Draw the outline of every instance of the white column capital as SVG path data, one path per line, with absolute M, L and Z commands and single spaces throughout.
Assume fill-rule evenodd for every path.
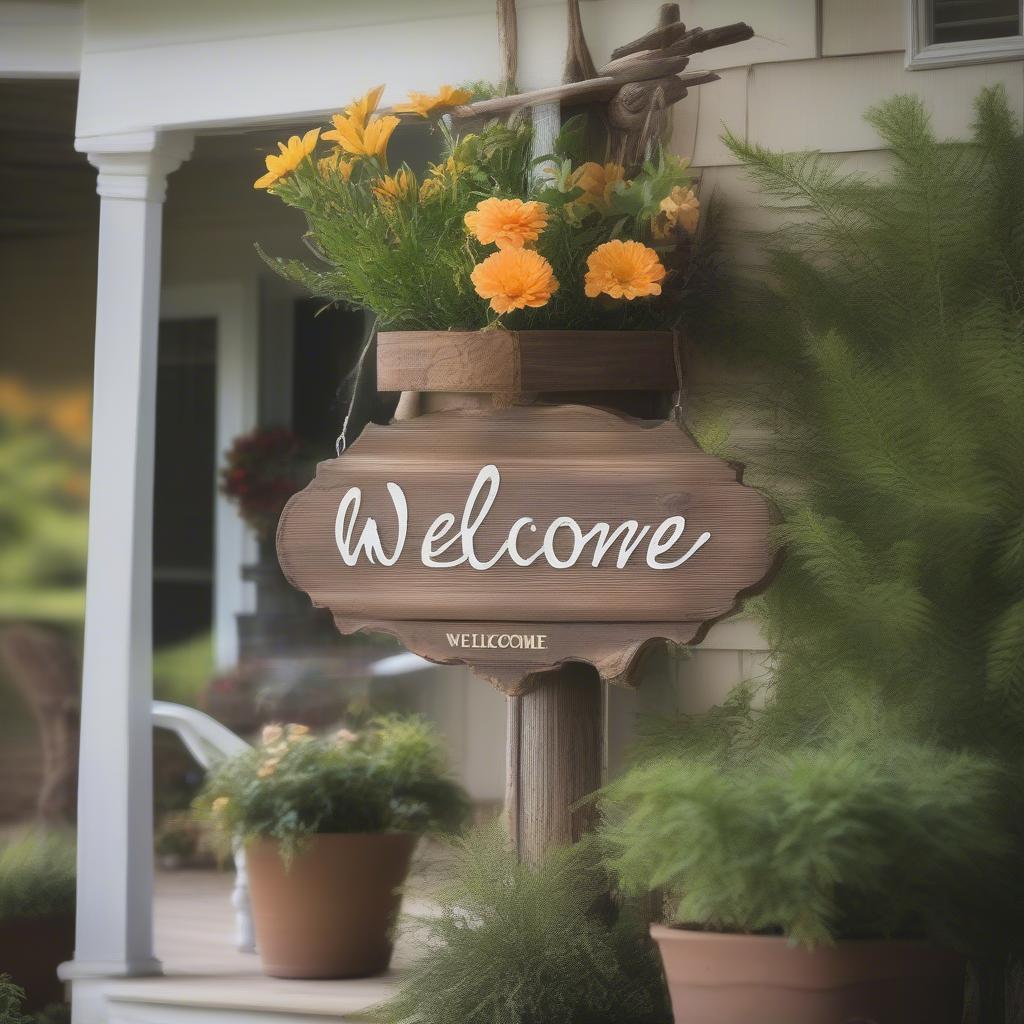
M 165 197 L 167 176 L 179 167 L 191 154 L 193 139 L 192 133 L 147 130 L 138 132 L 101 136 L 76 137 L 75 148 L 86 154 L 90 163 L 97 168 L 97 192 L 103 198 L 128 199 L 162 202 Z

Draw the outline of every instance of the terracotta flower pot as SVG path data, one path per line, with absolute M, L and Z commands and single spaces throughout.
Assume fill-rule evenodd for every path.
M 58 965 L 72 958 L 74 947 L 74 914 L 69 913 L 40 917 L 20 917 L 0 921 L 0 973 L 8 973 L 15 983 L 26 991 L 26 1011 L 38 1011 L 50 1004 L 63 1002 L 65 997 L 64 986 L 57 975 Z
M 913 941 L 849 941 L 811 951 L 791 945 L 782 937 L 697 932 L 654 925 L 650 930 L 659 947 L 666 972 L 676 1024 L 959 1024 L 962 1013 L 964 962 L 959 955 Z
M 260 839 L 249 842 L 246 853 L 256 938 L 265 973 L 273 977 L 334 979 L 368 976 L 387 969 L 392 955 L 391 929 L 402 902 L 398 890 L 406 878 L 417 837 L 410 833 L 359 834 L 313 835 L 286 867 L 275 840 Z

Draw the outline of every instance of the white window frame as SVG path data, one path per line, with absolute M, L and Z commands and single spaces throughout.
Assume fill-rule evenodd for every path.
M 1004 61 L 1024 58 L 1024 35 L 938 44 L 927 44 L 928 32 L 928 5 L 931 0 L 908 0 L 908 13 L 906 67 L 911 70 L 960 66 L 973 64 Z M 1022 24 L 1024 24 L 1024 10 L 1022 10 Z

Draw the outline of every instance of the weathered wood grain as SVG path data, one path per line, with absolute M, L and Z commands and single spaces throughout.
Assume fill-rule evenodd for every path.
M 465 663 L 510 694 L 529 688 L 535 675 L 574 660 L 594 665 L 604 679 L 627 683 L 630 663 L 652 637 L 689 643 L 705 624 L 731 612 L 739 595 L 763 580 L 771 564 L 768 504 L 758 492 L 739 482 L 735 468 L 704 453 L 675 423 L 640 421 L 585 407 L 553 406 L 439 413 L 384 427 L 371 425 L 343 457 L 320 464 L 315 480 L 287 504 L 278 529 L 278 554 L 286 577 L 318 606 L 330 608 L 342 632 L 370 629 L 391 632 L 416 651 L 438 662 Z M 501 471 L 500 491 L 474 542 L 483 559 L 497 552 L 517 518 L 532 516 L 538 531 L 524 534 L 524 550 L 532 551 L 549 524 L 559 516 L 572 516 L 584 532 L 603 521 L 615 526 L 629 518 L 653 527 L 671 515 L 686 516 L 684 543 L 709 530 L 711 538 L 688 562 L 667 571 L 648 567 L 643 546 L 619 569 L 612 555 L 595 566 L 587 553 L 569 568 L 557 568 L 542 559 L 525 568 L 504 557 L 484 572 L 465 564 L 437 570 L 421 563 L 420 547 L 429 524 L 445 512 L 459 518 L 479 469 L 491 463 Z M 375 517 L 385 549 L 393 550 L 398 530 L 388 482 L 401 486 L 409 505 L 408 537 L 402 554 L 394 566 L 342 563 L 335 540 L 335 521 L 340 498 L 352 486 L 361 488 L 360 522 Z M 488 638 L 502 635 L 545 636 L 540 647 L 512 649 Z M 564 532 L 554 541 L 557 557 L 565 560 L 573 545 Z M 474 638 L 453 643 L 449 635 Z
M 664 4 L 659 13 L 659 25 L 636 39 L 614 48 L 610 55 L 612 60 L 646 50 L 656 50 L 666 48 L 685 35 L 688 31 L 686 25 L 679 20 L 679 4 Z
M 378 336 L 378 388 L 383 391 L 474 392 L 513 393 L 524 392 L 621 391 L 669 391 L 677 388 L 673 333 L 660 331 L 495 331 L 381 332 Z
M 520 861 L 537 865 L 551 846 L 563 846 L 576 841 L 592 826 L 597 811 L 593 802 L 579 803 L 600 787 L 602 780 L 602 690 L 599 674 L 587 665 L 569 664 L 524 695 L 509 697 L 505 812 L 510 839 Z

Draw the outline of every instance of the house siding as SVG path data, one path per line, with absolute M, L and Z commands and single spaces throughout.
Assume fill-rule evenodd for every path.
M 868 108 L 898 93 L 921 95 L 940 136 L 958 140 L 969 137 L 975 97 L 984 86 L 1003 85 L 1014 112 L 1024 114 L 1024 62 L 1018 60 L 961 67 L 910 71 L 905 68 L 906 0 L 824 0 L 820 3 L 759 3 L 754 0 L 682 4 L 684 22 L 706 25 L 744 19 L 773 44 L 757 38 L 739 46 L 703 55 L 702 65 L 719 71 L 722 80 L 698 90 L 675 108 L 671 146 L 701 173 L 703 196 L 715 193 L 726 203 L 729 223 L 739 228 L 728 241 L 731 253 L 741 265 L 758 265 L 756 233 L 776 227 L 782 214 L 768 209 L 720 137 L 726 128 L 741 139 L 779 150 L 814 149 L 837 156 L 844 170 L 883 173 L 890 162 L 878 136 L 862 116 Z M 703 645 L 691 653 L 649 661 L 641 691 L 610 694 L 609 761 L 614 770 L 627 746 L 638 716 L 660 710 L 699 713 L 721 700 L 740 680 L 763 678 L 767 671 L 767 644 L 753 622 L 741 617 L 713 627 Z M 697 402 L 701 393 L 723 382 L 698 369 L 691 387 Z
M 389 102 L 409 88 L 426 89 L 436 82 L 498 77 L 493 0 L 396 0 L 386 5 L 340 3 L 336 0 L 178 0 L 173 4 L 140 4 L 135 0 L 86 0 L 77 132 L 81 137 L 151 128 L 211 129 L 271 123 L 297 127 L 314 121 L 370 85 L 387 80 Z M 888 164 L 878 137 L 862 118 L 865 109 L 898 92 L 922 95 L 941 136 L 967 137 L 975 94 L 984 86 L 1003 84 L 1015 112 L 1024 112 L 1024 63 L 1017 61 L 921 71 L 905 69 L 906 0 L 683 0 L 680 14 L 688 25 L 712 26 L 740 20 L 752 23 L 758 35 L 743 44 L 695 56 L 690 67 L 719 69 L 721 81 L 697 90 L 674 109 L 672 147 L 702 172 L 704 195 L 715 189 L 729 205 L 732 223 L 754 230 L 771 227 L 777 214 L 768 212 L 721 139 L 722 129 L 774 149 L 814 148 L 839 156 L 845 168 L 878 172 Z M 217 173 L 189 164 L 171 179 L 165 242 L 165 284 L 262 274 L 251 246 L 255 223 L 268 248 L 284 252 L 295 240 L 292 224 L 262 204 L 257 214 L 249 187 L 253 168 L 219 167 Z M 652 656 L 641 691 L 609 691 L 609 764 L 618 763 L 637 713 L 669 707 L 698 712 L 718 700 L 740 679 L 764 670 L 765 642 L 751 622 L 739 618 L 714 628 L 703 646 L 686 657 Z M 560 72 L 565 46 L 564 0 L 519 0 L 520 86 L 550 85 Z M 648 30 L 657 17 L 658 0 L 583 0 L 583 17 L 592 52 L 600 65 L 621 42 Z M 484 760 L 500 723 L 492 707 L 482 733 L 468 727 L 467 740 Z M 61 276 L 79 292 L 92 280 L 89 260 L 83 258 Z M 731 245 L 740 262 L 756 261 L 756 245 L 738 234 Z M 12 295 L 6 308 L 23 309 L 25 337 L 33 337 L 25 304 Z M 75 335 L 71 326 L 55 331 L 67 345 Z M 0 252 L 0 263 L 15 263 L 14 250 Z M 11 275 L 6 292 L 19 290 L 19 277 Z M 492 771 L 485 788 L 492 791 L 500 780 Z M 71 358 L 68 372 L 88 373 Z

